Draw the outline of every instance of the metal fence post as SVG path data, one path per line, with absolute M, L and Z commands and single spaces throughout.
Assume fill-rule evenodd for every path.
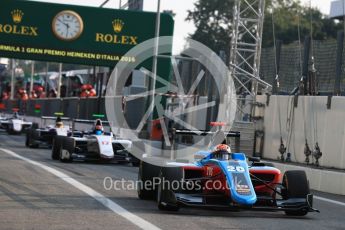
M 309 64 L 310 48 L 311 40 L 310 36 L 306 36 L 304 42 L 304 56 L 303 63 L 302 74 L 304 77 L 303 83 L 304 85 L 304 90 L 303 94 L 306 95 L 308 94 L 308 86 L 307 88 L 308 82 L 308 76 Z
M 339 95 L 341 94 L 341 90 L 340 86 L 342 70 L 343 49 L 344 43 L 343 45 L 344 39 L 344 31 L 338 31 L 337 36 L 337 49 L 336 68 L 336 72 L 334 86 L 334 90 L 333 94 L 338 96 Z

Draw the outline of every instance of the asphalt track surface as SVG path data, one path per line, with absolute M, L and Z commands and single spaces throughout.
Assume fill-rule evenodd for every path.
M 314 207 L 319 209 L 322 213 L 310 213 L 304 217 L 288 217 L 282 212 L 242 211 L 238 212 L 183 208 L 176 212 L 163 212 L 158 210 L 155 201 L 138 200 L 135 190 L 128 189 L 118 190 L 104 188 L 104 178 L 110 177 L 114 180 L 136 180 L 138 169 L 130 165 L 91 163 L 82 162 L 64 163 L 51 160 L 51 149 L 29 149 L 24 146 L 24 136 L 10 136 L 0 131 L 0 229 L 121 229 L 190 229 L 310 229 L 345 229 L 345 197 L 323 193 L 313 192 L 317 196 L 335 201 L 336 203 L 318 199 L 314 199 Z M 32 161 L 32 162 L 22 159 L 8 153 L 9 151 Z

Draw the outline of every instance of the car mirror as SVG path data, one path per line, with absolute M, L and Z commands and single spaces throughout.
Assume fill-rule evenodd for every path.
M 250 156 L 246 158 L 249 160 L 247 161 L 256 162 L 260 162 L 261 158 L 260 160 L 260 157 L 254 157 Z

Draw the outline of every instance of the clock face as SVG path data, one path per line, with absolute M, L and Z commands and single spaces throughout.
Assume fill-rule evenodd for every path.
M 66 11 L 62 11 L 55 16 L 52 23 L 52 29 L 56 37 L 60 38 L 58 39 L 69 41 L 77 39 L 81 34 L 83 30 L 83 22 L 81 18 L 77 13 L 73 11 L 65 10 Z

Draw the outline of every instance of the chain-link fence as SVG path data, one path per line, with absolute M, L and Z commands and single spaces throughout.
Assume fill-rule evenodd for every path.
M 340 87 L 340 89 L 343 96 L 345 93 L 345 64 L 344 66 L 345 60 L 345 50 L 343 50 L 342 61 L 341 60 L 342 65 L 341 72 Z M 345 40 L 343 45 L 345 46 Z
M 312 47 L 314 55 L 315 67 L 317 71 L 317 75 L 318 89 L 320 92 L 331 93 L 334 91 L 334 87 L 336 72 L 337 45 L 337 42 L 334 40 L 329 40 L 327 41 L 313 41 L 313 45 Z
M 309 69 L 311 62 L 311 56 L 313 56 L 316 71 L 318 91 L 322 94 L 332 94 L 334 91 L 334 87 L 336 75 L 336 70 L 337 52 L 338 48 L 336 40 L 314 41 L 311 44 L 309 55 Z M 302 67 L 304 64 L 304 45 L 297 42 L 287 45 L 282 45 L 278 59 L 280 63 L 277 63 L 280 86 L 277 93 L 284 94 L 291 92 L 298 84 L 302 75 Z M 260 75 L 262 79 L 275 86 L 275 54 L 273 46 L 268 48 L 263 48 L 261 58 Z M 345 51 L 343 50 L 342 66 L 340 86 L 342 95 L 345 95 L 345 73 L 343 64 L 345 60 Z

